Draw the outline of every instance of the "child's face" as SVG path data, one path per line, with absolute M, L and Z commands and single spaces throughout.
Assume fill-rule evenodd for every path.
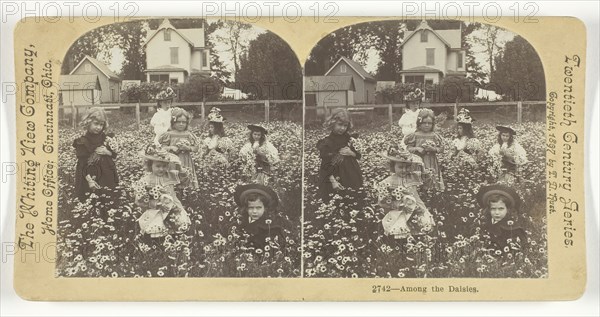
M 180 116 L 175 120 L 174 124 L 174 128 L 178 131 L 185 131 L 187 128 L 187 123 L 188 125 L 187 118 L 184 116 Z
M 209 124 L 208 127 L 208 131 L 210 135 L 213 135 L 215 132 L 215 128 L 213 124 Z
M 262 133 L 260 132 L 252 132 L 252 140 L 255 142 L 259 142 L 262 136 Z
M 409 103 L 408 101 L 408 106 L 410 110 L 415 111 L 418 107 L 418 101 L 410 101 Z
M 338 122 L 336 121 L 333 125 L 333 132 L 340 135 L 346 132 L 348 127 L 348 124 L 346 123 Z
M 90 124 L 88 129 L 90 133 L 97 134 L 101 132 L 104 128 L 105 122 L 96 120 L 93 120 Z
M 398 175 L 402 175 L 410 172 L 410 169 L 411 165 L 407 163 L 401 162 L 396 162 L 394 166 L 394 172 Z
M 257 220 L 262 217 L 265 211 L 264 205 L 262 201 L 259 199 L 255 201 L 249 201 L 248 204 L 248 213 L 249 217 L 253 220 Z
M 168 169 L 168 163 L 159 161 L 153 161 L 152 164 L 152 173 L 157 176 L 161 177 L 166 175 Z
M 164 100 L 160 102 L 161 106 L 163 109 L 167 109 L 171 107 L 172 103 L 172 99 L 168 99 L 170 100 Z
M 459 136 L 464 136 L 464 129 L 462 125 L 458 125 L 457 128 L 457 132 Z
M 510 134 L 505 132 L 503 132 L 499 135 L 501 136 L 501 140 L 505 143 L 507 143 L 510 139 Z
M 497 222 L 505 218 L 508 212 L 506 205 L 503 201 L 499 201 L 497 202 L 490 202 L 490 213 L 493 220 Z
M 433 125 L 433 120 L 431 117 L 427 117 L 423 119 L 420 126 L 423 132 L 428 132 L 432 131 Z

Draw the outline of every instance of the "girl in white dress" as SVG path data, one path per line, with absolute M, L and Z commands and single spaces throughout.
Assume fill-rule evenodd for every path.
M 267 138 L 268 131 L 265 128 L 258 125 L 248 125 L 248 129 L 250 130 L 249 139 L 240 150 L 239 155 L 242 162 L 244 174 L 250 179 L 250 182 L 267 186 L 273 165 L 279 162 L 279 152 Z
M 516 131 L 510 127 L 500 125 L 495 128 L 499 131 L 497 143 L 489 150 L 488 154 L 492 157 L 494 164 L 494 176 L 496 176 L 498 182 L 513 184 L 520 181 L 520 175 L 519 171 L 523 164 L 528 163 L 527 154 L 524 149 L 515 138 L 516 134 Z
M 165 90 L 156 95 L 157 105 L 157 112 L 153 116 L 150 122 L 150 124 L 153 128 L 155 135 L 153 142 L 156 146 L 160 146 L 159 137 L 164 133 L 168 131 L 171 126 L 171 120 L 172 112 L 171 107 L 173 99 L 176 95 L 171 87 L 169 87 Z
M 413 91 L 409 93 L 404 97 L 406 104 L 405 111 L 398 123 L 402 131 L 403 136 L 405 136 L 415 132 L 417 128 L 417 119 L 419 114 L 419 110 L 423 94 L 421 90 L 418 88 Z

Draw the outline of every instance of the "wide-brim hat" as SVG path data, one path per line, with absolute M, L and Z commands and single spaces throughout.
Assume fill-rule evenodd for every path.
M 260 132 L 266 135 L 268 134 L 268 130 L 265 128 L 261 126 L 253 124 L 251 124 L 247 126 L 249 130 L 251 130 L 253 132 Z
M 516 131 L 512 128 L 508 126 L 499 125 L 495 127 L 498 131 L 508 133 L 512 135 L 516 135 Z
M 158 101 L 170 100 L 176 97 L 176 95 L 172 88 L 171 87 L 167 87 L 166 89 L 158 93 L 155 98 Z
M 423 165 L 423 160 L 417 155 L 413 154 L 409 152 L 407 154 L 403 153 L 390 153 L 390 151 L 386 151 L 382 153 L 379 155 L 390 161 L 397 162 L 408 163 L 412 164 Z
M 470 116 L 470 112 L 468 109 L 464 108 L 462 108 L 457 115 L 456 120 L 457 123 L 471 125 L 475 120 Z
M 221 112 L 220 108 L 213 107 L 207 117 L 207 118 L 209 122 L 218 123 L 222 123 L 226 120 L 225 119 L 221 114 L 220 112 Z
M 518 209 L 522 202 L 520 197 L 518 193 L 512 188 L 505 185 L 499 184 L 494 184 L 492 185 L 482 186 L 478 192 L 476 196 L 478 202 L 483 208 L 487 208 L 489 205 L 489 199 L 494 195 L 500 195 L 507 198 L 511 203 L 514 209 Z
M 141 154 L 142 158 L 147 160 L 164 162 L 169 163 L 180 163 L 178 156 L 167 151 L 157 147 L 153 144 L 149 144 L 146 148 Z
M 269 202 L 269 207 L 273 208 L 277 207 L 279 203 L 279 199 L 277 193 L 269 187 L 259 184 L 247 184 L 238 186 L 235 191 L 234 196 L 235 203 L 239 206 L 241 206 L 247 196 L 251 194 L 258 194 L 266 197 Z
M 407 102 L 418 101 L 422 101 L 424 95 L 421 89 L 417 88 L 404 95 L 404 101 Z

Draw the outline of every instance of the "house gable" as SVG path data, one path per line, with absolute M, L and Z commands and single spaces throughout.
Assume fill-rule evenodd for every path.
M 361 78 L 364 80 L 375 81 L 375 78 L 370 75 L 361 65 L 354 61 L 345 57 L 341 57 L 325 74 L 325 77 L 331 73 L 336 69 L 341 69 L 339 68 L 344 67 L 340 65 L 345 65 Z M 340 73 L 344 73 L 342 70 Z
M 120 78 L 103 63 L 94 58 L 90 56 L 86 55 L 73 69 L 68 75 L 81 74 L 92 74 L 90 73 L 98 74 L 102 74 L 110 80 L 115 80 L 120 81 Z M 88 65 L 96 71 L 89 71 L 85 70 L 86 64 L 90 64 Z

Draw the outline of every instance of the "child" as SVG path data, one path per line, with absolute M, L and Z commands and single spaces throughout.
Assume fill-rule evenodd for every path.
M 434 112 L 430 109 L 421 109 L 417 121 L 417 131 L 405 137 L 404 141 L 409 151 L 419 156 L 423 159 L 425 170 L 431 170 L 431 181 L 426 184 L 426 188 L 433 188 L 438 191 L 444 191 L 445 188 L 440 167 L 438 161 L 437 154 L 443 152 L 443 142 L 441 136 L 433 131 L 435 120 Z
M 154 130 L 155 136 L 154 141 L 155 145 L 160 145 L 159 141 L 159 137 L 169 129 L 171 125 L 171 119 L 172 113 L 171 106 L 173 98 L 176 96 L 172 88 L 168 87 L 167 89 L 158 93 L 155 99 L 157 100 L 157 112 L 153 116 L 150 123 Z
M 230 155 L 233 146 L 231 140 L 226 136 L 223 124 L 225 120 L 221 114 L 219 108 L 213 107 L 208 116 L 208 137 L 204 139 L 202 147 L 202 158 L 204 159 L 208 166 L 228 167 Z
M 389 235 L 398 240 L 404 241 L 410 236 L 417 237 L 432 233 L 435 226 L 435 222 L 432 216 L 423 203 L 418 201 L 416 196 L 414 196 L 413 191 L 406 187 L 382 187 L 378 188 L 379 204 L 387 213 L 382 220 L 385 234 Z
M 242 222 L 241 228 L 248 237 L 249 246 L 256 248 L 263 249 L 270 244 L 267 238 L 281 249 L 285 241 L 285 237 L 283 233 L 283 229 L 278 218 L 275 218 L 274 213 L 278 205 L 279 201 L 277 194 L 271 188 L 258 184 L 249 184 L 237 186 L 234 196 L 236 204 L 241 208 Z
M 277 150 L 267 138 L 268 131 L 263 127 L 256 125 L 248 125 L 248 129 L 250 130 L 249 139 L 240 150 L 239 155 L 242 161 L 244 173 L 249 178 L 251 182 L 260 184 L 267 185 L 269 177 L 271 173 L 271 169 L 273 165 L 279 162 L 279 154 Z
M 134 184 L 135 198 L 135 203 L 145 211 L 138 220 L 142 234 L 147 234 L 152 238 L 159 238 L 171 234 L 183 233 L 188 230 L 191 223 L 190 218 L 177 197 L 175 191 L 175 185 L 179 184 L 179 170 L 168 168 L 181 165 L 177 156 L 151 144 L 147 147 L 142 156 L 145 158 L 145 166 L 148 173 L 142 177 L 139 181 Z
M 474 120 L 470 115 L 469 110 L 462 108 L 459 112 L 456 119 L 457 123 L 457 134 L 452 144 L 453 150 L 451 157 L 468 164 L 472 168 L 477 168 L 477 161 L 481 153 L 481 145 L 478 139 L 474 136 L 472 124 Z
M 400 119 L 398 123 L 401 128 L 403 136 L 404 137 L 415 132 L 417 127 L 417 120 L 419 112 L 420 105 L 423 97 L 422 91 L 417 87 L 415 90 L 411 92 L 404 96 L 405 102 L 406 104 L 404 113 Z
M 198 151 L 198 139 L 188 130 L 192 116 L 185 110 L 178 107 L 172 108 L 171 124 L 171 128 L 160 136 L 158 140 L 165 150 L 178 155 L 182 165 L 189 177 L 181 178 L 181 184 L 187 187 L 195 188 L 199 188 L 198 182 L 193 159 L 192 160 L 191 152 Z
M 317 142 L 317 148 L 320 154 L 321 162 L 319 174 L 319 192 L 323 202 L 328 203 L 331 199 L 333 194 L 338 191 L 347 189 L 358 190 L 363 186 L 363 182 L 362 173 L 358 161 L 362 156 L 353 145 L 351 136 L 349 132 L 352 128 L 352 124 L 350 116 L 346 109 L 336 108 L 323 125 L 331 131 L 330 135 L 322 139 Z
M 525 151 L 515 138 L 517 132 L 509 126 L 499 126 L 495 127 L 499 132 L 496 144 L 488 152 L 492 159 L 496 168 L 494 172 L 498 182 L 502 182 L 508 184 L 512 184 L 519 181 L 519 167 L 528 162 L 527 155 Z
M 525 230 L 516 224 L 516 215 L 521 201 L 519 195 L 511 188 L 507 186 L 498 184 L 481 187 L 477 194 L 477 199 L 480 205 L 484 210 L 479 220 L 481 226 L 484 233 L 489 236 L 489 243 L 491 248 L 495 250 L 497 255 L 500 252 L 508 252 L 512 250 L 520 250 L 526 242 L 526 234 Z
M 378 188 L 406 188 L 417 201 L 421 204 L 423 203 L 418 194 L 418 187 L 422 185 L 423 183 L 424 172 L 422 159 L 418 156 L 409 152 L 405 147 L 395 145 L 390 147 L 387 151 L 380 155 L 389 160 L 389 167 L 392 174 L 378 184 Z M 379 202 L 381 204 L 381 198 Z
M 103 109 L 98 107 L 92 107 L 82 120 L 81 125 L 86 132 L 84 135 L 74 140 L 73 145 L 78 159 L 75 174 L 75 182 L 76 196 L 80 201 L 84 201 L 88 196 L 91 191 L 113 189 L 117 187 L 119 182 L 116 167 L 114 160 L 116 157 L 116 149 L 114 140 L 105 133 L 108 126 L 106 115 Z

